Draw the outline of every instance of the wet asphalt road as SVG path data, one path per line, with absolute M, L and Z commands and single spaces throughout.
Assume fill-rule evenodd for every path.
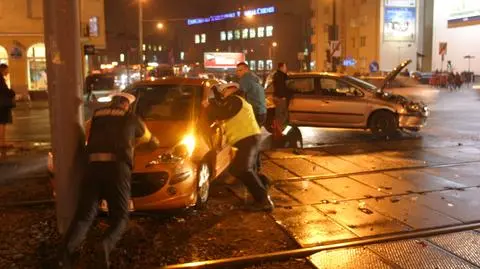
M 338 240 L 352 240 L 369 236 L 388 235 L 394 233 L 448 226 L 480 221 L 480 180 L 477 172 L 480 168 L 480 91 L 466 88 L 459 92 L 451 92 L 427 88 L 401 94 L 425 101 L 430 105 L 432 112 L 426 128 L 419 133 L 404 133 L 387 141 L 374 139 L 368 131 L 332 129 L 301 128 L 306 149 L 295 153 L 289 149 L 264 152 L 263 172 L 274 182 L 271 193 L 278 206 L 272 214 L 276 221 L 302 246 L 306 247 Z M 373 245 L 365 248 L 344 249 L 319 253 L 311 257 L 311 261 L 319 268 L 477 268 L 480 264 L 476 249 L 480 240 L 480 235 L 476 230 L 441 236 Z M 35 147 L 31 142 L 50 142 L 47 103 L 34 103 L 31 108 L 21 105 L 14 112 L 14 124 L 7 132 L 7 139 Z M 248 199 L 242 185 L 232 185 L 231 189 L 240 197 Z

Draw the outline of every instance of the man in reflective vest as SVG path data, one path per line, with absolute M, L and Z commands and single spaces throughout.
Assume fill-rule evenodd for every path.
M 267 187 L 256 172 L 256 159 L 259 151 L 261 138 L 260 133 L 260 129 L 255 118 L 255 115 L 251 105 L 240 95 L 239 86 L 237 83 L 226 83 L 212 86 L 212 90 L 216 98 L 202 104 L 207 108 L 207 115 L 210 121 L 224 121 L 225 127 L 225 133 L 228 143 L 237 149 L 236 155 L 231 166 L 231 174 L 243 182 L 255 200 L 253 209 L 258 210 L 269 211 L 273 210 L 274 205 L 268 193 Z
M 101 246 L 96 254 L 100 264 L 95 268 L 109 268 L 109 255 L 127 227 L 129 215 L 130 189 L 131 172 L 133 164 L 133 153 L 135 144 L 148 143 L 153 150 L 159 146 L 158 140 L 153 136 L 145 125 L 130 109 L 131 104 L 135 101 L 135 97 L 127 93 L 118 93 L 112 96 L 111 106 L 98 109 L 94 112 L 91 120 L 87 125 L 87 146 L 88 162 L 86 176 L 83 181 L 76 212 L 64 238 L 63 268 L 73 268 L 72 254 L 85 238 L 93 220 L 96 216 L 100 199 L 106 199 L 109 210 L 109 226 L 104 235 Z

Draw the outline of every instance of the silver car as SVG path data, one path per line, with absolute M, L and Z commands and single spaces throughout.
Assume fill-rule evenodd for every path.
M 354 77 L 342 74 L 309 72 L 310 73 L 291 73 L 287 82 L 288 86 L 294 93 L 289 105 L 289 124 L 295 126 L 304 126 L 325 127 L 370 129 L 373 134 L 380 136 L 389 136 L 395 133 L 400 129 L 406 129 L 414 131 L 418 131 L 425 126 L 429 111 L 427 105 L 421 102 L 414 102 L 402 96 L 389 93 L 383 91 L 384 86 L 378 87 Z M 274 116 L 273 93 L 273 88 L 270 83 L 266 88 L 268 111 L 267 128 L 271 130 Z M 403 68 L 411 62 L 410 60 L 401 64 L 386 76 L 384 85 L 389 81 L 394 79 Z

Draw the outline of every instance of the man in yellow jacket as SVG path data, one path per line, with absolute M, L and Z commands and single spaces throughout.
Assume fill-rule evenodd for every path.
M 203 104 L 207 107 L 207 115 L 210 121 L 224 121 L 225 127 L 225 135 L 229 144 L 238 149 L 230 169 L 231 174 L 242 181 L 255 199 L 254 210 L 270 211 L 274 209 L 274 205 L 268 193 L 267 188 L 256 172 L 256 160 L 260 148 L 261 132 L 256 120 L 252 106 L 241 96 L 241 92 L 237 83 L 224 83 L 212 86 L 212 90 L 216 97 Z

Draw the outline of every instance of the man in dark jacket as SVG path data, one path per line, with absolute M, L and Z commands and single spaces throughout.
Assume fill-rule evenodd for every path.
M 133 165 L 133 157 L 134 145 L 148 143 L 153 150 L 159 146 L 158 140 L 150 132 L 146 126 L 129 108 L 136 98 L 128 93 L 117 93 L 112 98 L 112 105 L 96 110 L 87 126 L 88 137 L 87 144 L 88 163 L 86 176 L 82 183 L 77 209 L 73 219 L 65 235 L 64 241 L 63 268 L 73 268 L 72 254 L 84 239 L 92 222 L 96 216 L 100 199 L 106 199 L 109 211 L 109 227 L 104 235 L 101 247 L 97 253 L 100 264 L 95 268 L 109 268 L 109 254 L 121 237 L 128 224 L 129 213 L 131 172 Z
M 292 91 L 288 88 L 287 83 L 288 78 L 287 71 L 287 67 L 286 63 L 280 62 L 278 64 L 278 68 L 273 77 L 274 98 L 275 108 L 275 117 L 277 126 L 282 130 L 286 125 L 288 121 L 288 108 L 289 102 L 292 96 Z

